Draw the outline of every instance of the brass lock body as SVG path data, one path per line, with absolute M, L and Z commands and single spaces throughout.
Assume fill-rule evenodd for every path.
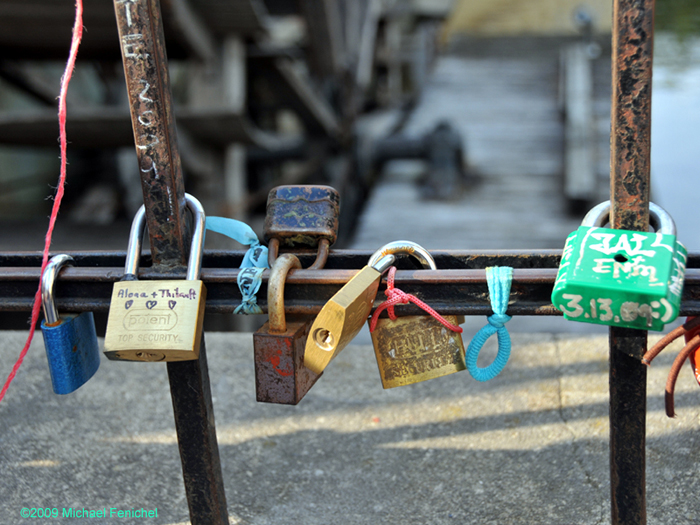
M 283 254 L 277 258 L 271 270 L 268 286 L 268 307 L 269 321 L 253 334 L 254 348 L 256 395 L 257 402 L 297 405 L 321 375 L 304 366 L 304 354 L 306 341 L 315 316 L 302 315 L 286 317 L 284 310 L 284 286 L 287 274 L 293 268 L 300 269 L 301 265 L 297 257 L 290 254 Z
M 465 351 L 461 334 L 447 329 L 441 323 L 431 316 L 403 316 L 394 320 L 383 318 L 379 320 L 372 334 L 372 339 L 383 388 L 387 389 L 415 383 L 465 370 Z M 464 323 L 464 316 L 443 316 L 450 324 L 457 325 Z
M 363 268 L 326 303 L 317 317 L 312 327 L 306 344 L 304 364 L 316 373 L 321 373 L 334 357 L 347 346 L 360 330 L 371 312 L 382 274 L 394 263 L 396 257 L 380 248 L 370 259 L 368 265 Z M 426 264 L 430 255 L 421 247 L 408 241 L 397 241 L 391 245 L 402 246 L 422 263 Z
M 461 334 L 448 329 L 431 315 L 398 317 L 394 320 L 387 318 L 379 318 L 371 335 L 383 388 L 387 389 L 415 383 L 465 370 L 465 352 Z M 405 251 L 406 246 L 393 243 L 384 247 L 381 253 L 396 255 L 400 253 L 414 253 Z M 457 325 L 464 323 L 464 316 L 443 316 L 450 324 Z M 435 270 L 436 266 L 432 256 L 426 252 L 426 267 Z
M 202 206 L 194 197 L 186 195 L 188 207 L 193 213 L 195 226 L 190 253 L 186 280 L 146 281 L 136 281 L 143 234 L 145 227 L 145 209 L 143 205 L 133 220 L 129 241 L 124 276 L 121 282 L 114 283 L 105 337 L 104 354 L 111 360 L 145 361 L 181 361 L 198 359 L 202 335 L 206 294 L 206 286 L 199 279 L 203 250 L 205 227 L 205 215 Z

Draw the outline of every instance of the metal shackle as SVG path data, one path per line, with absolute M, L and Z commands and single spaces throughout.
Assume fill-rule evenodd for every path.
M 187 205 L 193 215 L 194 223 L 194 229 L 188 261 L 186 280 L 199 280 L 201 270 L 205 236 L 206 218 L 204 210 L 200 202 L 190 194 L 185 194 Z M 135 279 L 138 273 L 140 256 L 142 247 L 142 240 L 146 225 L 145 205 L 142 205 L 133 219 L 129 237 L 124 271 L 125 277 L 130 276 Z
M 302 269 L 300 261 L 295 255 L 289 254 L 282 254 L 277 257 L 271 269 L 268 284 L 267 297 L 268 305 L 269 327 L 270 333 L 282 333 L 286 332 L 286 320 L 284 308 L 284 292 L 285 282 L 288 274 L 291 269 Z
M 649 202 L 649 209 L 650 223 L 656 232 L 676 236 L 676 225 L 669 213 L 659 206 L 652 202 Z M 587 213 L 582 221 L 581 226 L 594 227 L 604 227 L 609 221 L 611 202 L 608 200 L 601 203 L 594 207 Z
M 50 327 L 58 325 L 60 320 L 59 315 L 54 303 L 53 290 L 56 277 L 61 268 L 67 264 L 74 265 L 74 260 L 70 255 L 64 254 L 60 254 L 53 257 L 47 265 L 42 276 L 41 283 L 41 291 L 42 305 L 45 319 L 44 324 Z
M 398 254 L 406 254 L 414 257 L 427 269 L 436 270 L 437 268 L 433 258 L 428 251 L 421 246 L 411 241 L 400 240 L 394 241 L 385 245 L 374 253 L 369 260 L 368 265 L 380 272 L 383 273 L 394 263 Z

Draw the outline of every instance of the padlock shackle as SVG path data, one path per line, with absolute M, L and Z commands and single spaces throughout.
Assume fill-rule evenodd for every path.
M 659 206 L 652 202 L 649 202 L 649 208 L 650 222 L 655 231 L 665 234 L 676 236 L 676 225 L 669 213 Z M 581 225 L 589 227 L 604 227 L 609 221 L 611 202 L 608 200 L 597 205 L 588 212 L 582 221 Z
M 188 261 L 188 266 L 186 280 L 199 280 L 200 278 L 204 248 L 206 229 L 206 216 L 202 205 L 196 198 L 189 194 L 186 194 L 187 205 L 193 215 L 193 224 L 194 228 Z
M 56 326 L 59 322 L 59 315 L 54 303 L 53 292 L 54 284 L 58 273 L 65 264 L 74 265 L 74 260 L 70 255 L 64 254 L 55 255 L 48 263 L 41 278 L 41 291 L 42 305 L 45 319 L 43 323 L 47 326 Z
M 330 241 L 326 238 L 321 238 L 318 245 L 316 259 L 307 269 L 312 270 L 323 269 L 328 259 L 330 247 Z M 278 238 L 271 238 L 268 244 L 268 264 L 270 268 L 272 267 L 279 254 L 279 249 L 280 243 Z
M 270 333 L 282 333 L 286 332 L 286 320 L 284 308 L 284 288 L 286 279 L 288 274 L 291 269 L 302 269 L 300 261 L 295 255 L 289 254 L 281 254 L 275 261 L 271 269 L 268 284 L 267 298 L 268 302 L 269 330 Z
M 132 279 L 136 279 L 139 267 L 140 256 L 142 249 L 142 241 L 146 225 L 145 205 L 142 205 L 137 212 L 134 217 L 130 231 L 128 244 L 125 263 L 124 276 L 123 280 L 128 280 L 126 276 L 131 276 Z
M 193 215 L 194 231 L 192 238 L 187 270 L 186 280 L 199 280 L 201 269 L 205 238 L 206 216 L 203 208 L 200 202 L 190 194 L 186 194 L 186 202 Z M 145 205 L 141 205 L 132 222 L 127 250 L 123 280 L 136 279 L 138 272 L 144 232 L 146 227 Z
M 382 273 L 388 269 L 395 261 L 397 254 L 405 254 L 413 256 L 421 263 L 424 268 L 435 270 L 437 269 L 434 259 L 426 249 L 419 245 L 411 241 L 400 240 L 394 241 L 385 245 L 374 253 L 369 260 L 368 265 Z

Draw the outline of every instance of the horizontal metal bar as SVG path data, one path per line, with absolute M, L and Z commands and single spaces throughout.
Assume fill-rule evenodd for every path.
M 558 257 L 553 251 L 537 252 L 434 252 L 438 267 L 450 268 L 433 271 L 413 269 L 409 259 L 400 259 L 395 281 L 398 287 L 419 297 L 443 314 L 486 315 L 491 313 L 484 267 L 494 265 L 506 265 L 515 267 L 508 313 L 514 315 L 561 315 L 551 303 L 550 296 L 557 271 Z M 103 312 L 108 310 L 113 284 L 122 277 L 122 266 L 96 267 L 81 266 L 91 257 L 112 263 L 123 261 L 123 253 L 102 252 L 99 256 L 92 254 L 73 254 L 78 266 L 64 268 L 57 280 L 54 294 L 58 310 L 68 312 L 86 311 Z M 285 289 L 285 309 L 287 313 L 315 314 L 369 259 L 369 252 L 332 251 L 326 270 L 296 270 L 289 275 Z M 236 282 L 242 252 L 207 252 L 201 277 L 207 288 L 207 313 L 231 313 L 241 303 L 241 295 Z M 0 311 L 30 311 L 40 274 L 37 257 L 37 266 L 0 266 Z M 687 272 L 680 315 L 700 315 L 700 268 L 691 268 Z M 143 280 L 184 279 L 184 272 L 166 272 L 144 267 L 138 275 Z M 257 300 L 263 311 L 267 311 L 267 281 L 270 271 L 265 271 Z M 420 313 L 416 306 L 397 306 L 397 315 L 408 315 Z M 313 263 L 313 254 L 300 253 L 303 266 Z M 22 254 L 23 262 L 34 260 L 35 254 Z M 375 304 L 379 304 L 385 298 L 380 288 Z M 17 257 L 4 254 L 5 263 Z M 207 262 L 220 267 L 206 267 Z M 694 253 L 693 258 L 697 262 L 699 257 Z

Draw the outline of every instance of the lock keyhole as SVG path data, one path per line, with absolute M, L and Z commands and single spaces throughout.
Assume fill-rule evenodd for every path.
M 322 328 L 315 330 L 313 337 L 315 342 L 318 347 L 324 350 L 329 351 L 333 349 L 334 338 L 332 333 L 329 330 Z
M 623 263 L 628 261 L 628 258 L 623 254 L 617 254 L 614 256 L 614 260 L 618 262 Z

